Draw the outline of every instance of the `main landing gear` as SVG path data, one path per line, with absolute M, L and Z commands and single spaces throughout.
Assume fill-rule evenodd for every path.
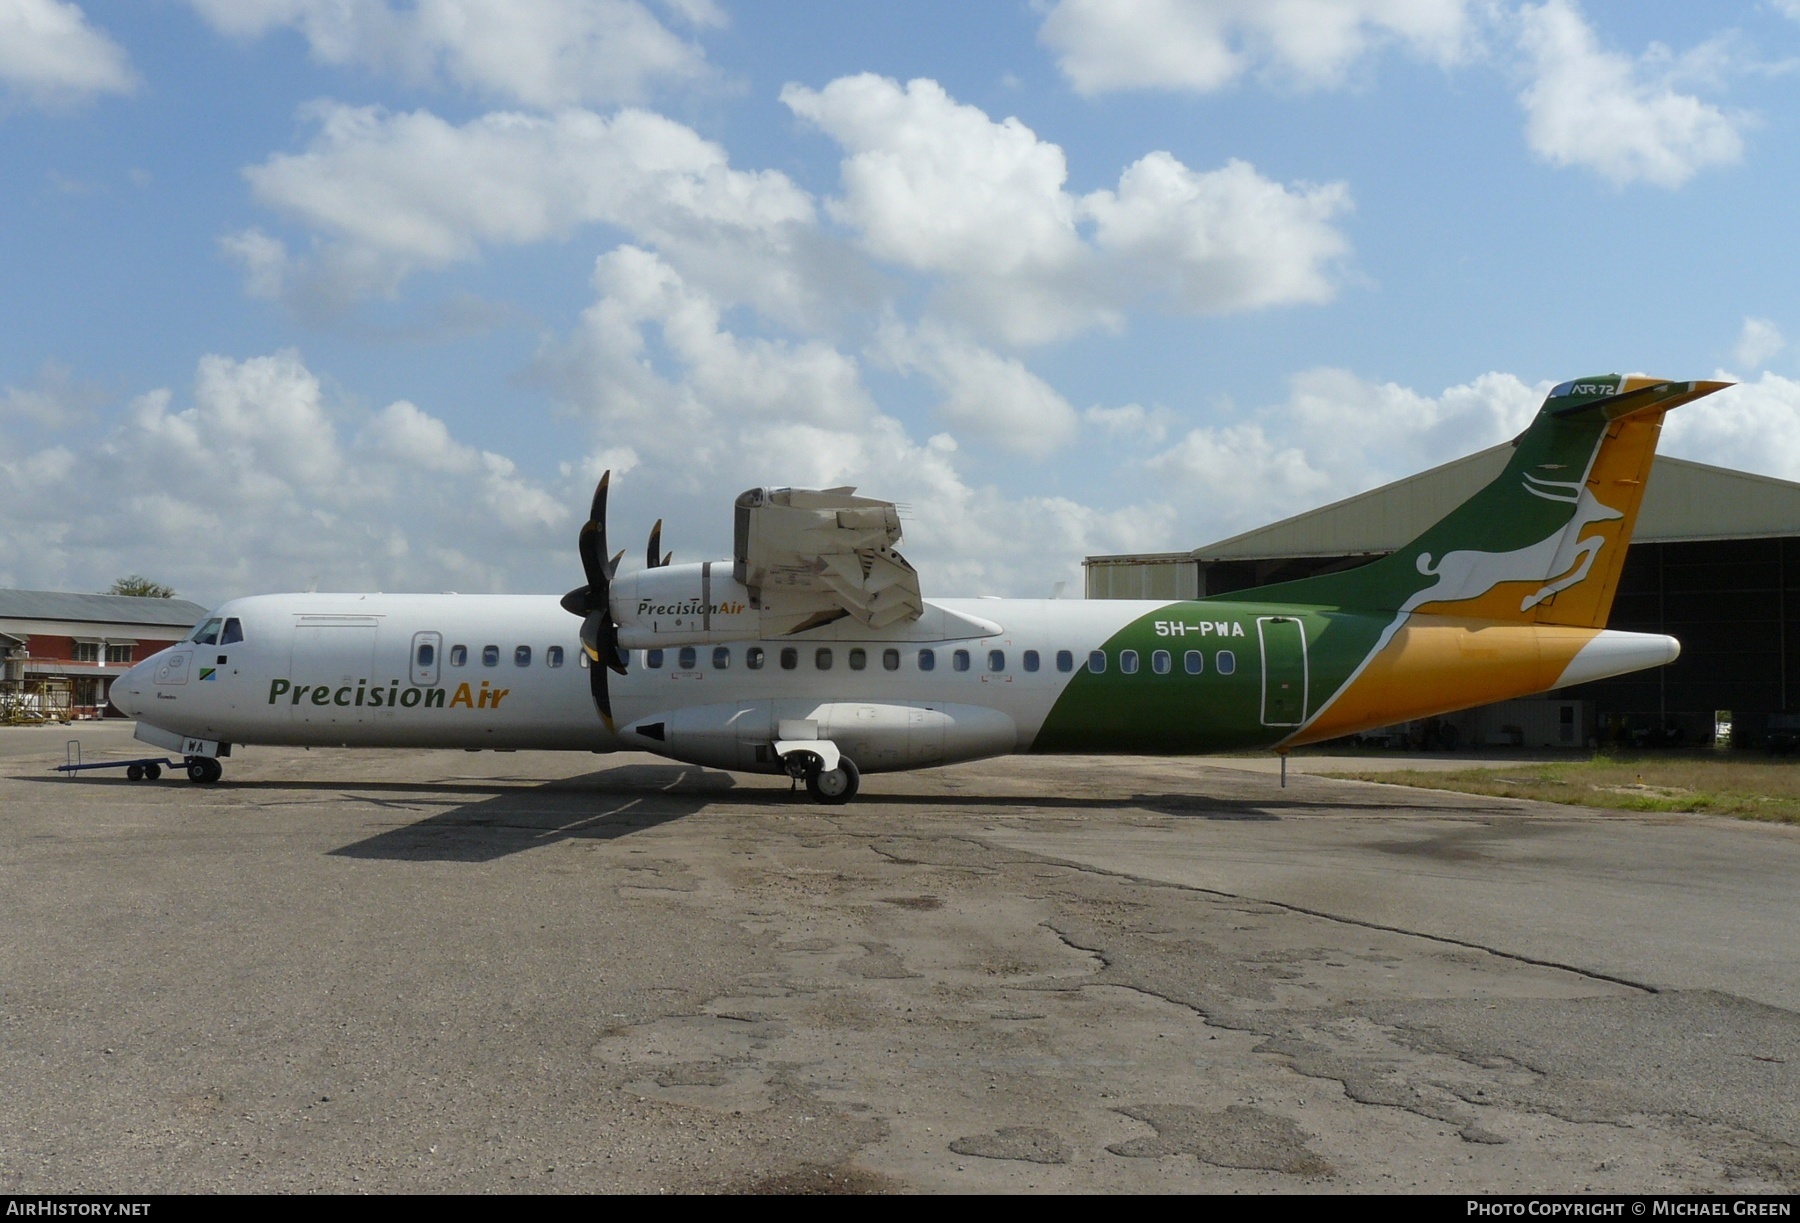
M 814 769 L 806 777 L 807 791 L 815 801 L 828 804 L 844 804 L 855 796 L 860 786 L 860 773 L 849 757 L 840 757 L 838 767 L 832 770 Z
M 860 772 L 848 757 L 840 755 L 835 769 L 826 770 L 820 757 L 809 751 L 790 752 L 782 761 L 788 774 L 798 780 L 804 780 L 808 794 L 817 802 L 836 806 L 846 803 L 856 795 L 860 787 Z
M 218 782 L 222 775 L 222 768 L 217 759 L 211 757 L 191 756 L 186 759 L 186 769 L 189 780 L 196 784 L 209 785 Z

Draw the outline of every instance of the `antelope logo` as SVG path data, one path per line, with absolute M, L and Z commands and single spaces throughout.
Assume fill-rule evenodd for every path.
M 1582 482 L 1550 481 L 1525 472 L 1523 486 L 1526 492 L 1544 499 L 1569 503 L 1576 508 L 1568 524 L 1536 543 L 1508 552 L 1457 550 L 1443 554 L 1434 566 L 1429 553 L 1421 553 L 1415 562 L 1420 573 L 1437 578 L 1436 583 L 1410 597 L 1400 610 L 1407 613 L 1426 603 L 1443 602 L 1451 603 L 1476 599 L 1503 582 L 1542 581 L 1546 584 L 1521 602 L 1521 613 L 1585 579 L 1605 541 L 1599 538 L 1580 539 L 1581 532 L 1590 524 L 1622 518 L 1623 513 L 1597 501 Z

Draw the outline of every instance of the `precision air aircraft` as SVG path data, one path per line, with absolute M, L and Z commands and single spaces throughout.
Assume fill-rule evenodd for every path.
M 113 684 L 112 701 L 139 720 L 138 738 L 183 755 L 193 781 L 214 783 L 233 744 L 647 751 L 695 765 L 796 777 L 819 802 L 847 802 L 863 773 L 920 768 L 1014 752 L 1191 754 L 1294 746 L 1668 663 L 1680 652 L 1676 639 L 1604 628 L 1666 411 L 1729 385 L 1604 375 L 1555 386 L 1499 477 L 1404 548 L 1360 568 L 1193 601 L 925 600 L 915 570 L 893 549 L 902 534 L 894 505 L 841 490 L 753 489 L 737 498 L 732 558 L 674 566 L 653 529 L 644 570 L 622 576 L 604 541 L 608 478 L 602 477 L 578 544 L 587 583 L 564 596 L 290 594 L 242 598 L 218 608 L 187 640 L 140 663 Z

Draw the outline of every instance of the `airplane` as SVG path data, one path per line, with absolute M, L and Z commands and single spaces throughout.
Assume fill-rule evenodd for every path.
M 112 702 L 138 721 L 137 738 L 183 755 L 191 781 L 215 783 L 234 744 L 641 751 L 716 769 L 791 776 L 818 802 L 843 804 L 858 793 L 862 774 L 930 767 L 1010 753 L 1200 754 L 1295 746 L 1666 664 L 1681 650 L 1675 638 L 1605 628 L 1665 412 L 1731 384 L 1606 375 L 1566 381 L 1552 389 L 1500 475 L 1405 547 L 1359 568 L 1189 601 L 927 599 L 903 556 L 897 507 L 849 489 L 753 488 L 736 499 L 732 557 L 677 566 L 662 550 L 659 520 L 639 572 L 619 574 L 623 552 L 607 557 L 608 475 L 601 478 L 577 542 L 586 582 L 564 596 L 285 593 L 236 599 L 213 611 L 188 639 L 134 666 L 112 686 Z

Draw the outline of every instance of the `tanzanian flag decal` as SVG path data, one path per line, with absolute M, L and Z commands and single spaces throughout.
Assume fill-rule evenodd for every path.
M 217 669 L 213 667 L 202 667 L 199 672 L 198 680 L 202 682 L 211 681 L 216 678 Z

